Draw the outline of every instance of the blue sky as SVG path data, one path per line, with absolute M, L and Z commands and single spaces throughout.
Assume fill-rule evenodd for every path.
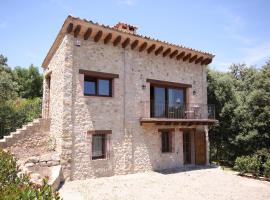
M 176 0 L 78 0 L 23 0 L 0 0 L 1 9 L 0 16 L 0 53 L 8 57 L 8 64 L 13 67 L 18 66 L 28 67 L 32 62 L 35 66 L 40 66 L 56 36 L 65 19 L 69 14 L 75 16 L 91 20 L 108 25 L 113 25 L 120 21 L 126 22 L 139 27 L 138 33 L 162 40 L 209 52 L 216 55 L 211 67 L 215 69 L 225 71 L 233 63 L 244 63 L 258 67 L 264 64 L 270 57 L 270 0 L 194 0 L 190 1 Z

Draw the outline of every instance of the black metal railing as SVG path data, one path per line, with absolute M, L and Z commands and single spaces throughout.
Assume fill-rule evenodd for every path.
M 147 102 L 143 102 L 144 106 L 144 117 L 159 118 L 165 118 L 186 119 L 215 119 L 215 109 L 214 105 L 204 104 L 193 103 L 185 104 L 170 102 L 163 102 L 149 101 L 145 101 Z

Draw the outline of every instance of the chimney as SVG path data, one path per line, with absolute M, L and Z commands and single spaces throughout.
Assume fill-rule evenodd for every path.
M 113 28 L 117 29 L 121 31 L 133 34 L 136 34 L 136 32 L 138 28 L 129 24 L 124 23 L 122 22 L 118 22 Z

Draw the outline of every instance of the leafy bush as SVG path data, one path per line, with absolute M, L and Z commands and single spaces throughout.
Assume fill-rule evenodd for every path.
M 41 186 L 34 184 L 30 182 L 28 177 L 24 175 L 20 176 L 17 175 L 19 171 L 16 165 L 16 161 L 15 160 L 10 153 L 8 153 L 0 149 L 0 195 L 1 199 L 6 200 L 14 199 L 17 200 L 34 200 L 38 199 L 47 200 L 60 200 L 58 193 L 53 192 L 52 188 L 48 184 L 46 179 L 43 180 L 43 185 Z
M 263 164 L 264 170 L 264 174 L 265 176 L 270 178 L 270 159 L 269 159 Z
M 253 157 L 249 157 L 248 161 L 247 170 L 250 174 L 251 173 L 256 176 L 259 176 L 260 172 L 260 161 L 258 156 L 251 156 Z
M 248 173 L 252 173 L 252 175 L 257 176 L 258 176 L 262 173 L 260 173 L 262 165 L 261 159 L 258 155 L 255 155 L 251 156 L 245 156 L 237 157 L 237 159 L 235 161 L 234 169 L 238 171 L 242 174 Z
M 11 184 L 16 182 L 17 178 L 17 172 L 18 170 L 16 166 L 16 162 L 12 155 L 0 149 L 0 193 L 2 193 L 3 189 L 10 185 Z
M 251 156 L 240 156 L 242 157 L 237 157 L 235 161 L 234 169 L 240 172 L 240 174 L 243 174 L 248 172 L 248 165 L 250 157 Z
M 11 100 L 4 103 L 0 104 L 0 138 L 1 138 L 5 135 L 6 135 L 20 127 L 28 122 L 29 122 L 36 118 L 40 117 L 41 113 L 41 106 L 42 102 L 40 98 L 28 99 L 21 99 L 19 98 L 15 100 Z

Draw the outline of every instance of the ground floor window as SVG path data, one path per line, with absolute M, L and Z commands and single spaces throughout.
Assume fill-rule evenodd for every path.
M 106 134 L 93 134 L 92 137 L 92 160 L 101 159 L 105 159 L 106 157 Z
M 172 133 L 169 131 L 162 131 L 161 134 L 161 141 L 162 149 L 162 153 L 165 153 L 172 152 Z

